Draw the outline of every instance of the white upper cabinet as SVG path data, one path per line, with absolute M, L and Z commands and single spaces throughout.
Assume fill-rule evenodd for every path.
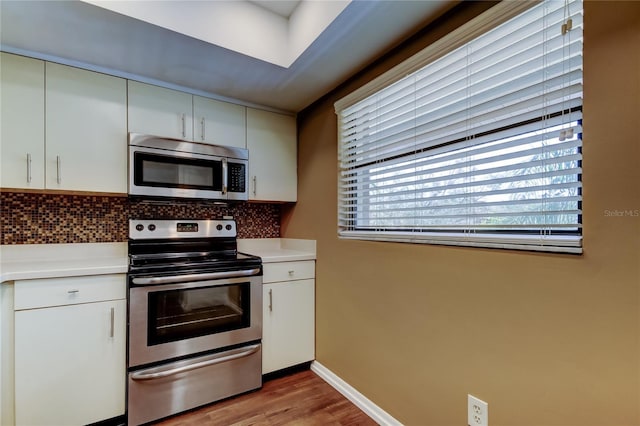
M 46 154 L 46 188 L 83 191 L 127 193 L 127 135 L 126 80 L 115 77 L 52 63 L 46 63 L 46 118 L 45 122 Z
M 128 85 L 128 116 L 129 132 L 139 133 L 179 139 L 193 140 L 193 102 L 191 94 L 129 80 Z
M 4 53 L 1 57 L 2 110 L 1 159 L 1 186 L 8 188 L 43 189 L 59 189 L 80 191 L 126 193 L 126 80 L 79 69 Z
M 44 131 L 45 93 L 44 89 L 45 77 L 44 61 L 32 59 L 5 53 L 0 53 L 0 103 L 0 124 L 0 187 L 9 188 L 21 188 L 44 189 Z
M 249 158 L 250 200 L 265 201 L 276 201 L 293 202 L 297 200 L 297 145 L 296 122 L 295 117 L 247 107 L 247 147 L 249 151 Z
M 94 72 L 6 53 L 0 53 L 1 114 L 0 165 L 0 188 L 46 189 L 95 192 L 127 193 L 127 132 L 138 133 L 249 149 L 249 200 L 294 203 L 297 199 L 297 134 L 295 117 L 248 107 Z
M 194 122 L 194 141 L 235 147 L 246 148 L 246 107 L 230 103 L 223 102 L 198 96 L 193 96 Z

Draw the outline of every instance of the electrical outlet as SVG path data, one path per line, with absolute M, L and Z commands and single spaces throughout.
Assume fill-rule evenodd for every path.
M 468 426 L 488 426 L 488 403 L 477 398 L 471 395 L 468 395 Z

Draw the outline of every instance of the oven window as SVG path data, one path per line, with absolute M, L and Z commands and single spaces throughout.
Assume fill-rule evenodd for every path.
M 181 188 L 221 191 L 222 187 L 222 162 L 215 160 L 192 159 L 142 153 L 135 153 L 135 171 L 134 175 L 135 185 L 142 186 Z
M 149 293 L 148 345 L 154 345 L 244 328 L 250 326 L 249 307 L 249 282 L 220 286 L 161 291 Z

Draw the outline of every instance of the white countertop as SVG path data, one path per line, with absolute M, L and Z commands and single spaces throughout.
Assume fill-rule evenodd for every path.
M 128 268 L 127 242 L 114 243 L 47 244 L 4 245 L 0 246 L 0 282 L 29 279 L 126 273 Z M 238 251 L 246 253 L 261 256 L 263 263 L 305 260 L 314 260 L 316 256 L 316 243 L 312 240 L 271 238 L 267 239 L 238 239 Z
M 265 239 L 238 239 L 238 251 L 262 257 L 263 263 L 306 260 L 316 260 L 316 241 L 312 240 L 277 238 L 269 238 Z
M 0 282 L 11 281 L 25 279 L 48 278 L 119 273 L 126 273 L 128 268 L 127 243 L 91 243 L 69 244 L 42 244 L 4 245 L 0 246 Z

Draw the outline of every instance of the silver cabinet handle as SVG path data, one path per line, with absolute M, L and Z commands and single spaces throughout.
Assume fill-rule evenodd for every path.
M 178 367 L 166 369 L 159 367 L 152 368 L 133 373 L 130 376 L 132 380 L 149 380 L 162 378 L 190 371 L 201 368 L 234 360 L 240 358 L 246 357 L 255 353 L 260 349 L 260 343 L 246 348 L 241 348 L 221 353 L 200 358 L 200 361 Z
M 245 270 L 221 272 L 217 272 L 198 274 L 193 274 L 170 276 L 153 277 L 143 278 L 141 277 L 132 279 L 132 283 L 138 285 L 156 285 L 174 283 L 180 283 L 198 281 L 216 279 L 252 276 L 260 273 L 260 268 L 258 268 Z
M 271 313 L 273 306 L 273 302 L 272 289 L 270 289 L 269 292 L 269 310 Z
M 182 137 L 185 138 L 186 136 L 186 116 L 184 113 L 181 115 L 182 129 Z
M 66 292 L 69 294 L 75 294 L 79 293 L 79 290 L 77 289 L 73 289 Z
M 56 180 L 59 185 L 61 182 L 61 158 L 58 154 L 58 156 L 56 156 L 56 166 L 57 176 Z
M 27 183 L 31 183 L 32 179 L 32 157 L 30 153 L 27 153 Z
M 253 176 L 252 181 L 253 179 L 253 195 L 256 196 L 257 192 L 257 176 Z
M 205 117 L 202 117 L 201 120 L 201 140 L 204 141 L 205 141 Z
M 114 335 L 115 329 L 114 331 L 115 323 L 115 308 L 113 307 L 111 307 L 110 312 L 110 330 L 109 337 L 113 339 Z
M 222 162 L 222 195 L 224 195 L 227 193 L 228 183 L 228 168 L 227 159 L 223 157 Z

